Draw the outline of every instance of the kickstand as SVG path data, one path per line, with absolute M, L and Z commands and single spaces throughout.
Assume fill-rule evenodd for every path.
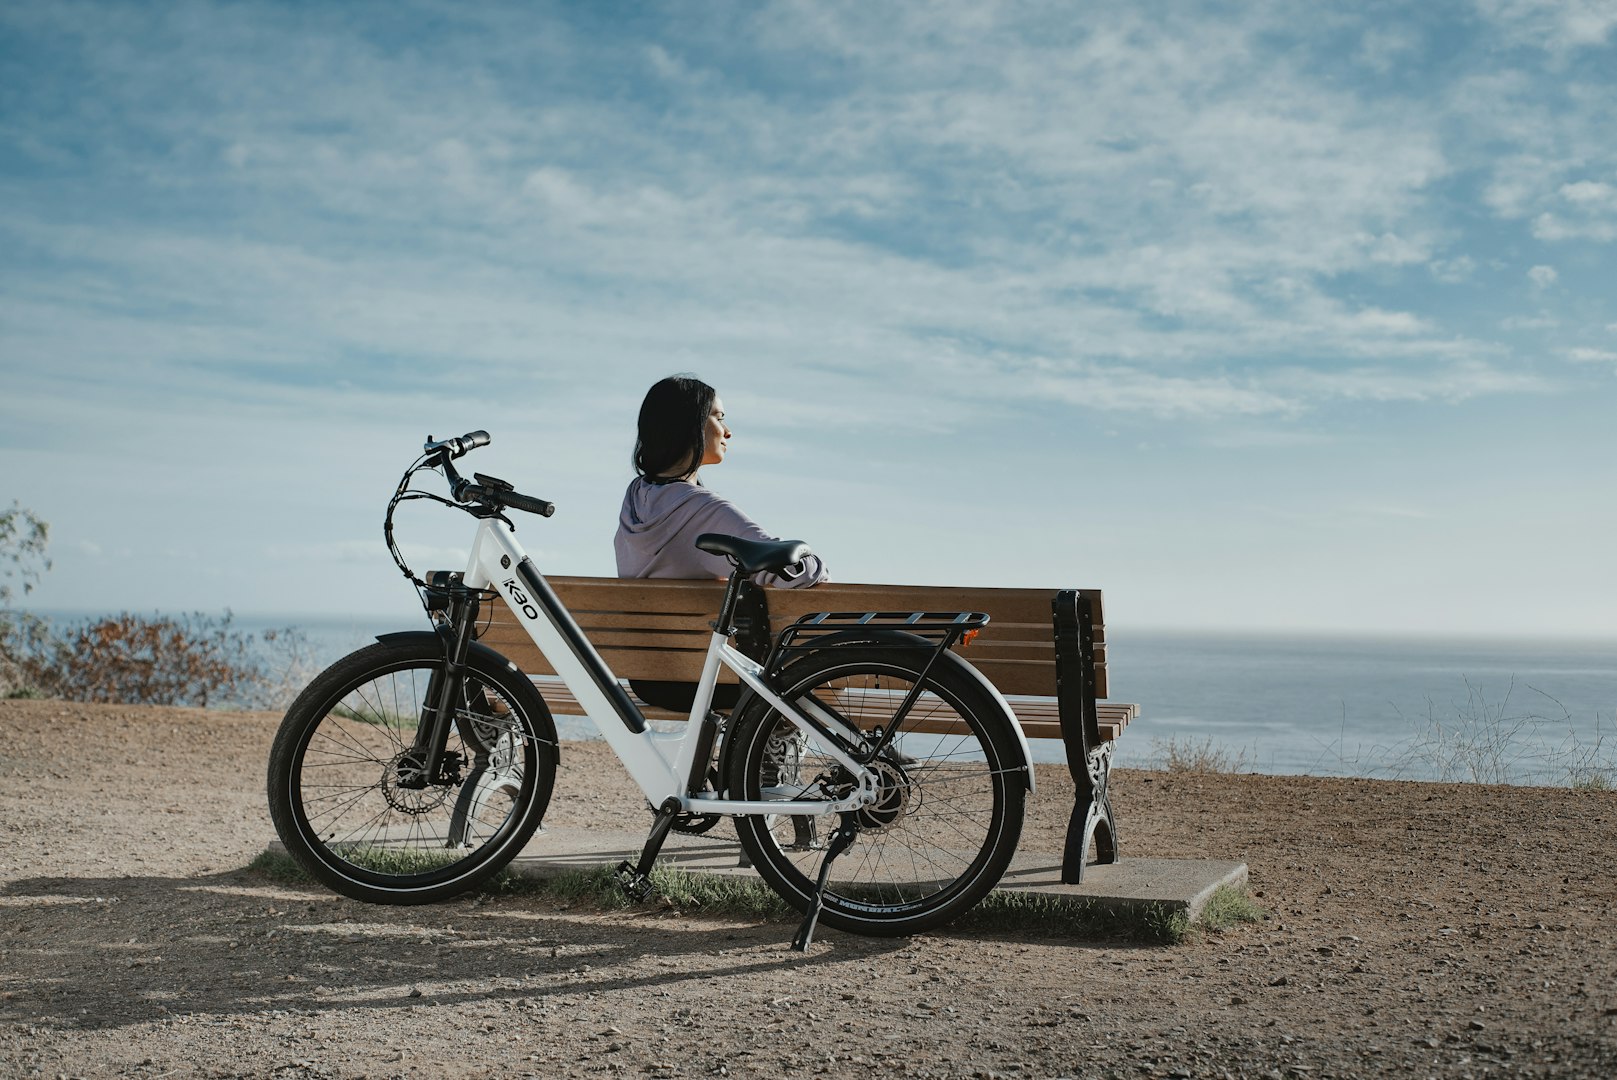
M 614 870 L 619 886 L 630 899 L 638 903 L 646 899 L 653 888 L 649 875 L 662 846 L 674 822 L 681 812 L 679 799 L 671 797 L 665 801 L 657 812 L 649 835 L 637 865 L 625 860 Z
M 823 904 L 823 895 L 827 882 L 831 863 L 851 845 L 859 832 L 853 812 L 843 812 L 839 825 L 831 834 L 820 869 L 813 898 L 807 916 L 795 935 L 791 946 L 793 950 L 805 953 L 812 941 Z

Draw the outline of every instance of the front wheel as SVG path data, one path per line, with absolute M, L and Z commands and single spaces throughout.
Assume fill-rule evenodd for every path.
M 526 676 L 493 651 L 475 645 L 437 775 L 427 775 L 415 743 L 418 726 L 426 724 L 445 665 L 442 643 L 425 637 L 419 641 L 376 643 L 343 658 L 316 678 L 291 705 L 273 744 L 267 778 L 271 818 L 288 853 L 309 873 L 341 894 L 370 903 L 411 904 L 437 901 L 478 887 L 520 852 L 539 824 L 552 793 L 558 755 L 555 727 L 545 703 Z
M 854 933 L 885 936 L 910 934 L 941 925 L 975 904 L 1000 880 L 1018 844 L 1025 808 L 1024 760 L 1007 716 L 997 701 L 948 657 L 940 657 L 895 737 L 873 766 L 878 776 L 878 799 L 853 815 L 859 830 L 854 844 L 832 862 L 820 921 Z M 923 671 L 929 651 L 847 645 L 812 653 L 780 673 L 782 697 L 806 713 L 830 713 L 871 739 L 893 726 L 896 712 Z M 844 792 L 851 778 L 815 736 L 807 736 L 769 705 L 757 701 L 736 718 L 727 751 L 727 783 L 733 796 L 752 799 L 815 800 Z M 784 814 L 743 817 L 737 822 L 740 841 L 758 872 L 786 901 L 807 912 L 827 842 L 838 823 L 835 818 Z

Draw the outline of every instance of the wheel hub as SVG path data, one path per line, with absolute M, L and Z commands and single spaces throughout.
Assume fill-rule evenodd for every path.
M 381 788 L 383 794 L 391 808 L 405 814 L 414 816 L 430 812 L 443 805 L 448 795 L 448 787 L 434 786 L 427 783 L 424 765 L 416 751 L 406 750 L 398 755 L 384 767 Z
M 886 828 L 913 811 L 911 803 L 916 791 L 907 773 L 900 764 L 884 759 L 879 759 L 868 766 L 877 774 L 876 800 L 856 811 L 857 823 L 862 830 L 878 830 Z

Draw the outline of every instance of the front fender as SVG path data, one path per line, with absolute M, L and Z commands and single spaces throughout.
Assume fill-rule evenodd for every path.
M 384 644 L 409 644 L 426 643 L 445 644 L 443 637 L 431 630 L 416 630 L 395 632 L 377 635 L 375 640 Z M 521 669 L 502 654 L 480 642 L 472 641 L 469 646 L 469 654 L 475 654 L 503 666 L 514 673 L 522 674 Z

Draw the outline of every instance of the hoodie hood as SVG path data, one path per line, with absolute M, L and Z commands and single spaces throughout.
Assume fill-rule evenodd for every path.
M 727 558 L 695 548 L 696 537 L 707 532 L 738 536 L 752 540 L 775 540 L 730 502 L 697 483 L 682 480 L 657 485 L 637 477 L 626 490 L 614 545 L 619 576 L 627 578 L 728 578 L 732 568 Z M 810 555 L 801 563 L 775 574 L 759 574 L 755 579 L 761 584 L 800 589 L 830 578 L 818 557 Z
M 730 568 L 722 557 L 699 551 L 694 547 L 695 536 L 707 531 L 725 531 L 726 522 L 738 513 L 729 503 L 692 481 L 674 481 L 656 485 L 638 477 L 628 487 L 621 509 L 615 548 L 620 577 L 724 577 Z

